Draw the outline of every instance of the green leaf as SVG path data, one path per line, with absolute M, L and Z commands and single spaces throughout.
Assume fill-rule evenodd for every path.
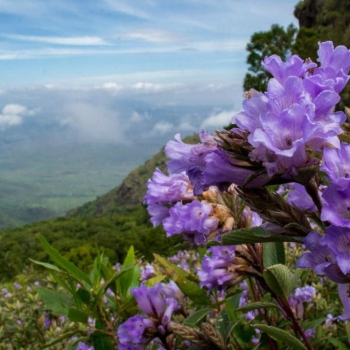
M 318 325 L 322 323 L 326 320 L 326 317 L 322 317 L 314 320 L 308 321 L 310 320 L 305 320 L 302 324 L 302 326 L 303 330 L 307 330 L 313 328 L 314 328 Z
M 237 326 L 238 322 L 236 316 L 235 311 L 238 307 L 241 294 L 242 293 L 239 293 L 234 295 L 226 300 L 225 301 L 225 308 L 222 309 L 219 315 L 216 325 L 217 330 L 221 333 L 225 340 L 226 339 L 227 339 L 235 327 Z
M 41 350 L 43 350 L 52 346 L 60 343 L 64 340 L 71 337 L 80 332 L 80 330 L 75 330 L 63 334 L 57 338 L 48 343 L 47 343 L 41 347 Z
M 60 286 L 71 293 L 74 294 L 74 290 L 70 287 L 68 285 L 65 280 L 55 273 L 53 272 L 51 272 L 51 275 L 55 282 Z
M 154 253 L 155 258 L 160 265 L 164 268 L 165 272 L 178 286 L 181 291 L 188 297 L 197 304 L 202 305 L 211 305 L 210 299 L 206 293 L 203 289 L 199 287 L 197 279 L 181 268 L 169 262 L 164 258 Z
M 251 324 L 251 327 L 254 328 L 258 329 L 266 333 L 274 339 L 285 343 L 289 345 L 293 350 L 307 350 L 305 346 L 296 338 L 294 336 L 283 330 L 275 327 L 262 324 Z
M 199 305 L 210 305 L 211 303 L 209 296 L 206 293 L 203 289 L 199 287 L 198 283 L 192 281 L 185 278 L 177 277 L 176 280 L 173 276 L 173 279 L 176 283 L 180 290 L 195 303 Z
M 283 242 L 265 242 L 267 243 L 263 243 L 263 261 L 265 268 L 269 267 L 276 264 L 285 264 L 285 253 L 284 246 Z
M 87 315 L 84 311 L 76 309 L 77 308 L 70 308 L 68 311 L 68 319 L 73 322 L 87 323 L 88 319 L 88 313 Z
M 290 290 L 292 291 L 298 287 L 299 281 L 304 273 L 308 273 L 307 272 L 305 269 L 297 268 L 294 273 L 294 274 L 290 280 Z
M 151 287 L 159 283 L 165 279 L 167 277 L 164 275 L 160 275 L 153 277 L 147 280 L 146 285 L 147 287 Z
M 128 295 L 128 292 L 131 285 L 133 281 L 134 273 L 134 269 L 132 268 L 127 271 L 123 276 L 121 276 L 117 283 L 118 289 L 124 298 Z M 126 267 L 135 265 L 136 261 L 135 260 L 134 248 L 135 247 L 131 246 L 124 261 L 122 265 L 122 270 L 123 268 L 125 269 Z
M 30 261 L 38 265 L 40 265 L 46 267 L 47 269 L 54 270 L 58 272 L 61 272 L 61 270 L 56 266 L 52 264 L 43 262 L 40 262 L 29 258 Z
M 259 227 L 248 229 L 241 229 L 232 231 L 222 235 L 222 244 L 225 245 L 254 244 L 253 243 L 278 242 L 298 242 L 298 243 L 302 242 L 302 238 L 298 237 L 287 236 L 283 236 L 279 234 L 274 234 L 267 231 Z
M 175 274 L 181 277 L 186 278 L 192 280 L 196 282 L 200 282 L 197 275 L 193 275 L 181 268 L 171 263 L 166 259 L 158 254 L 154 254 L 154 256 L 157 262 L 169 273 L 170 277 L 174 277 L 170 274 Z
M 191 327 L 193 327 L 199 322 L 205 318 L 207 314 L 214 310 L 211 308 L 205 308 L 196 312 L 187 318 L 183 323 L 183 325 Z
M 130 270 L 133 269 L 134 266 L 127 266 L 126 268 L 122 268 L 122 270 L 118 272 L 115 272 L 108 281 L 101 286 L 99 288 L 94 300 L 93 299 L 92 305 L 92 309 L 94 309 L 97 305 L 101 297 L 105 292 L 106 294 L 107 289 L 111 287 L 112 284 L 116 281 L 117 281 L 123 276 Z
M 244 312 L 257 309 L 266 309 L 275 308 L 279 309 L 279 308 L 276 304 L 269 302 L 255 302 L 242 307 L 236 310 Z
M 91 296 L 88 290 L 81 288 L 80 287 L 76 293 L 78 295 L 82 302 L 88 305 L 90 301 L 91 297 Z
M 67 316 L 68 314 L 68 308 L 74 305 L 74 303 L 72 299 L 67 295 L 61 292 L 58 292 L 50 289 L 44 288 L 37 288 L 37 291 L 40 299 L 44 302 L 46 306 L 52 310 L 55 313 Z
M 328 341 L 330 343 L 334 346 L 337 348 L 335 349 L 342 350 L 348 350 L 349 348 L 349 347 L 338 339 L 336 338 L 329 338 Z
M 83 281 L 89 285 L 91 286 L 91 282 L 89 277 L 82 271 L 76 266 L 63 257 L 59 252 L 50 245 L 42 235 L 40 235 L 39 238 L 42 246 L 44 250 L 50 257 L 53 261 L 81 282 Z
M 290 271 L 286 266 L 281 264 L 277 264 L 270 267 L 264 270 L 263 274 L 265 281 L 272 291 L 276 293 L 278 297 L 285 299 L 289 296 L 290 292 Z
M 92 334 L 92 338 L 93 344 L 95 350 L 113 350 L 114 348 L 113 344 L 112 343 L 111 337 L 106 334 L 98 332 L 98 330 L 97 330 Z M 106 331 L 106 329 L 102 321 L 98 319 L 96 322 L 96 328 L 102 330 L 102 331 Z

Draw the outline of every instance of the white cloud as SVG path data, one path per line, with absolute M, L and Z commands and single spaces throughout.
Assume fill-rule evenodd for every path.
M 28 108 L 22 105 L 18 104 L 8 104 L 3 107 L 2 112 L 0 115 L 0 129 L 4 130 L 5 128 L 21 124 L 23 120 L 23 117 L 30 115 L 35 115 L 35 114 L 37 110 L 28 110 Z
M 28 110 L 26 107 L 18 104 L 7 104 L 2 110 L 2 114 L 15 115 L 23 115 L 27 114 Z
M 87 46 L 92 46 L 109 45 L 106 41 L 99 37 L 95 36 L 89 36 L 67 37 L 62 37 L 40 36 L 14 35 L 6 35 L 6 37 L 17 40 L 52 44 L 63 45 Z
M 143 120 L 144 118 L 144 116 L 139 113 L 135 111 L 134 111 L 131 116 L 130 121 L 133 122 L 139 122 Z
M 210 116 L 203 121 L 200 128 L 203 129 L 210 129 L 221 128 L 228 125 L 231 121 L 233 116 L 236 112 L 232 110 L 223 110 L 222 112 L 216 113 L 211 114 Z
M 165 31 L 159 30 L 143 30 L 139 31 L 131 32 L 125 35 L 125 38 L 129 39 L 142 40 L 147 42 L 160 43 L 165 43 L 178 41 L 180 39 L 179 36 L 173 33 Z
M 179 124 L 176 128 L 177 129 L 183 131 L 197 131 L 197 127 L 194 126 L 188 122 L 183 122 Z
M 152 18 L 150 14 L 146 11 L 140 9 L 143 3 L 147 2 L 144 0 L 140 2 L 135 3 L 136 6 L 132 6 L 132 2 L 129 0 L 104 0 L 104 2 L 108 5 L 111 10 L 122 13 L 139 18 L 144 19 L 150 19 Z
M 156 123 L 153 128 L 152 133 L 152 134 L 156 134 L 161 133 L 159 134 L 164 134 L 170 131 L 174 128 L 174 125 L 168 122 L 161 121 L 161 122 Z
M 156 92 L 169 91 L 177 88 L 181 85 L 177 84 L 159 84 L 144 82 L 140 82 L 133 84 L 129 87 L 132 89 L 137 90 L 135 91 L 150 92 Z
M 70 126 L 78 135 L 83 141 L 92 141 L 112 143 L 125 143 L 126 141 L 124 134 L 123 122 L 118 112 L 103 105 L 98 105 L 84 101 L 76 102 L 65 105 L 64 113 L 67 117 L 62 120 L 62 124 Z

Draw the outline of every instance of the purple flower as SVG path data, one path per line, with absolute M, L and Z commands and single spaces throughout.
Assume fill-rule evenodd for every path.
M 311 251 L 305 253 L 298 259 L 297 263 L 297 267 L 302 268 L 313 268 L 317 274 L 324 275 L 325 273 L 325 269 L 327 268 L 335 262 L 335 257 L 333 253 L 329 247 L 321 245 L 320 241 L 322 237 L 319 233 L 315 232 L 311 232 L 305 237 L 304 241 L 305 247 Z
M 140 309 L 146 314 L 155 318 L 161 320 L 165 314 L 168 318 L 177 307 L 178 309 L 178 304 L 174 298 L 175 302 L 172 301 L 173 298 L 168 298 L 167 295 L 170 292 L 160 284 L 158 284 L 151 288 L 148 288 L 143 285 L 137 288 L 132 289 L 131 292 L 138 304 Z M 166 322 L 165 326 L 168 324 Z
M 350 317 L 350 299 L 349 295 L 350 291 L 350 284 L 338 284 L 338 290 L 339 296 L 343 304 L 344 308 L 344 312 L 340 317 L 339 315 L 339 319 L 344 321 L 349 319 Z
M 323 164 L 319 169 L 327 173 L 329 179 L 332 183 L 337 185 L 341 190 L 345 189 L 348 185 L 350 181 L 350 145 L 346 143 L 341 143 L 339 149 L 327 147 L 323 150 Z
M 1 294 L 2 293 L 4 297 L 10 297 L 11 295 L 11 293 L 7 290 L 9 289 L 4 288 L 1 290 Z
M 150 220 L 154 227 L 158 226 L 169 214 L 169 208 L 166 207 L 161 204 L 149 204 L 147 210 L 148 208 L 148 213 L 150 214 L 151 218 Z
M 307 329 L 305 332 L 305 336 L 309 339 L 311 339 L 315 337 L 316 331 L 314 328 L 309 328 L 311 329 Z
M 165 153 L 168 159 L 170 159 L 167 164 L 168 169 L 170 174 L 179 173 L 190 170 L 195 167 L 204 168 L 205 166 L 205 162 L 204 158 L 210 153 L 217 150 L 217 144 L 213 137 L 209 134 L 203 131 L 199 134 L 201 142 L 202 143 L 193 145 L 185 144 L 181 139 L 180 135 L 178 133 L 175 137 L 175 141 L 169 141 L 165 148 Z
M 328 226 L 326 235 L 321 239 L 321 244 L 327 247 L 332 251 L 335 256 L 335 259 L 337 264 L 344 275 L 348 274 L 350 271 L 350 228 L 346 227 L 338 227 L 333 225 L 329 227 Z
M 78 346 L 74 349 L 77 350 L 94 350 L 94 347 L 86 344 L 87 343 L 79 342 Z
M 340 143 L 333 137 L 342 132 L 338 123 L 328 123 L 326 127 L 324 123 L 313 121 L 315 117 L 315 107 L 305 93 L 301 79 L 296 77 L 291 76 L 281 85 L 278 81 L 271 79 L 269 83 L 267 95 L 269 98 L 267 105 L 267 113 L 260 115 L 261 127 L 256 129 L 248 138 L 249 142 L 258 149 L 252 152 L 253 160 L 262 161 L 266 168 L 270 176 L 283 169 L 289 170 L 306 166 L 309 162 L 306 151 L 306 147 L 310 148 L 315 151 L 319 151 L 323 145 L 332 142 L 337 146 Z
M 289 302 L 297 317 L 302 317 L 304 313 L 304 309 L 303 304 L 305 302 L 311 302 L 316 294 L 316 289 L 312 286 L 308 286 L 297 288 L 293 291 L 289 297 Z
M 329 222 L 335 225 L 343 227 L 350 227 L 350 180 L 346 187 L 343 189 L 334 184 L 330 184 L 325 190 L 322 195 L 322 199 L 324 200 L 324 203 L 321 214 L 321 219 Z
M 147 186 L 148 190 L 144 198 L 144 204 L 167 203 L 174 203 L 181 200 L 193 200 L 194 198 L 192 187 L 188 177 L 185 173 L 173 174 L 169 176 L 165 175 L 162 171 L 157 168 L 153 174 L 152 179 L 147 182 Z
M 302 210 L 306 210 L 311 211 L 313 212 L 317 210 L 316 206 L 313 201 L 311 197 L 308 194 L 305 189 L 305 187 L 297 183 L 293 183 L 293 187 L 289 192 L 287 198 L 289 204 L 293 205 Z
M 144 281 L 145 281 L 155 276 L 155 270 L 153 266 L 151 264 L 147 263 L 146 265 L 141 267 L 141 280 Z
M 319 56 L 318 60 L 322 65 L 320 67 L 315 69 L 311 75 L 307 77 L 306 81 L 307 83 L 312 82 L 315 86 L 313 91 L 322 91 L 326 89 L 333 89 L 339 94 L 345 86 L 349 79 L 347 75 L 350 68 L 350 51 L 344 46 L 339 46 L 334 49 L 333 43 L 330 40 L 319 44 L 318 56 Z
M 208 288 L 210 290 L 214 288 L 217 288 L 221 290 L 228 286 L 234 281 L 237 276 L 232 270 L 233 262 L 235 255 L 236 246 L 218 246 L 214 247 L 210 247 L 209 252 L 213 253 L 211 257 L 205 256 L 202 261 L 202 269 L 197 271 L 198 276 L 200 281 L 200 286 Z
M 295 76 L 301 78 L 305 76 L 307 70 L 317 67 L 317 64 L 310 61 L 305 62 L 297 55 L 293 55 L 287 58 L 286 62 L 283 62 L 280 57 L 276 55 L 269 56 L 271 57 L 266 57 L 262 63 L 266 70 L 270 72 L 277 81 L 283 84 L 286 79 L 291 76 Z
M 14 288 L 18 290 L 21 290 L 22 288 L 22 287 L 19 283 L 15 282 L 16 283 L 13 283 Z
M 205 161 L 206 165 L 201 179 L 202 183 L 202 188 L 207 188 L 212 185 L 217 185 L 226 184 L 228 188 L 228 186 L 233 183 L 238 186 L 242 186 L 250 175 L 254 174 L 255 170 L 251 170 L 235 165 L 235 160 L 231 157 L 224 151 L 220 149 L 216 152 L 212 152 L 205 157 Z M 249 184 L 248 187 L 257 187 L 262 185 L 266 183 L 269 178 L 265 175 L 260 176 Z
M 211 205 L 206 203 L 196 200 L 188 204 L 183 204 L 179 202 L 169 210 L 169 216 L 163 220 L 163 225 L 168 237 L 177 234 L 184 234 L 185 238 L 193 241 L 198 245 L 203 244 L 206 240 L 206 236 L 217 228 L 219 223 L 218 219 L 212 216 L 213 210 Z
M 144 334 L 147 328 L 153 327 L 153 322 L 146 318 L 141 315 L 135 315 L 119 326 L 117 331 L 118 337 L 120 343 L 124 348 L 119 346 L 118 349 L 128 349 L 124 346 L 129 346 L 145 344 L 149 340 Z
M 250 131 L 248 132 L 252 133 L 257 129 L 262 127 L 260 117 L 261 116 L 267 113 L 267 104 L 269 100 L 267 96 L 260 92 L 254 92 L 251 97 L 244 100 L 243 103 L 243 111 L 240 113 L 234 116 L 234 122 L 240 129 Z

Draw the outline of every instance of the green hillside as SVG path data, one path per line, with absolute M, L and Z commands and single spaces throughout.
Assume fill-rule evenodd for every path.
M 0 263 L 2 267 L 0 271 L 0 280 L 10 278 L 22 271 L 29 262 L 29 258 L 36 260 L 45 260 L 45 256 L 39 243 L 38 234 L 44 235 L 49 242 L 65 256 L 82 268 L 86 268 L 93 260 L 98 250 L 103 250 L 113 263 L 122 260 L 130 245 L 134 245 L 139 255 L 149 260 L 153 258 L 153 253 L 170 254 L 174 252 L 174 246 L 181 241 L 178 237 L 167 238 L 162 228 L 153 228 L 149 221 L 149 217 L 146 209 L 142 204 L 142 199 L 146 191 L 146 182 L 152 175 L 156 167 L 165 169 L 166 158 L 163 149 L 143 164 L 131 172 L 119 186 L 93 201 L 70 211 L 66 217 L 39 222 L 19 228 L 2 229 L 0 236 Z M 194 135 L 183 139 L 188 143 L 198 143 L 198 136 Z

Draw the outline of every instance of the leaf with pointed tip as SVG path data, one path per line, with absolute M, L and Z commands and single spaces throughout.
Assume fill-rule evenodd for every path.
M 283 242 L 265 242 L 267 243 L 263 243 L 263 261 L 265 268 L 269 267 L 276 264 L 284 264 L 285 262 L 285 253 L 284 246 Z
M 279 309 L 279 308 L 276 304 L 269 302 L 255 302 L 242 307 L 236 310 L 244 312 L 259 309 L 266 309 L 275 308 Z
M 285 331 L 281 329 L 263 324 L 251 324 L 250 326 L 253 328 L 258 329 L 266 333 L 272 338 L 278 341 L 280 341 L 287 344 L 294 350 L 307 350 L 307 348 L 296 338 L 292 335 Z
M 199 322 L 204 319 L 207 315 L 209 313 L 214 310 L 211 308 L 203 308 L 205 309 L 201 309 L 190 316 L 184 321 L 183 325 L 191 327 L 193 327 Z
M 222 235 L 222 245 L 231 245 L 248 244 L 270 242 L 302 242 L 302 237 L 283 236 L 279 234 L 274 234 L 267 231 L 259 227 L 248 229 L 240 229 L 231 231 Z
M 278 296 L 283 299 L 286 299 L 289 295 L 291 291 L 290 288 L 290 272 L 287 266 L 280 264 L 276 264 L 264 270 L 263 275 L 265 281 L 272 291 Z
M 49 255 L 52 260 L 62 268 L 64 269 L 73 276 L 81 283 L 85 282 L 87 284 L 91 287 L 91 281 L 89 277 L 75 265 L 63 257 L 59 252 L 59 251 L 52 247 L 42 235 L 40 235 L 39 238 L 42 246 L 45 252 Z

